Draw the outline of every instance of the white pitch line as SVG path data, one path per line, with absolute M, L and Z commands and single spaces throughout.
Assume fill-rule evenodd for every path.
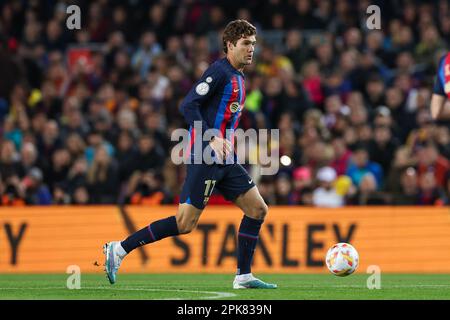
M 382 289 L 400 288 L 446 288 L 450 287 L 450 285 L 444 284 L 438 284 L 434 285 L 430 284 L 429 285 L 425 284 L 419 284 L 415 285 L 411 284 L 412 285 L 388 285 L 382 286 L 384 288 Z M 320 286 L 316 286 L 312 285 L 310 286 L 304 286 L 303 289 L 315 289 L 336 288 L 366 288 L 366 286 L 364 285 L 336 285 Z M 283 288 L 302 288 L 300 285 L 299 287 L 293 286 L 283 286 Z
M 237 294 L 225 292 L 205 291 L 186 290 L 176 289 L 162 289 L 140 288 L 117 288 L 95 287 L 81 287 L 81 289 L 71 289 L 73 290 L 85 290 L 83 289 L 92 290 L 99 290 L 122 291 L 151 291 L 156 292 L 160 291 L 171 292 L 185 293 L 206 294 L 213 294 L 213 296 L 209 296 L 199 297 L 196 299 L 213 299 L 228 298 L 235 297 Z M 0 290 L 52 290 L 57 289 L 66 290 L 71 290 L 67 288 L 61 287 L 32 287 L 10 288 L 12 287 L 4 288 L 0 287 Z M 164 298 L 163 300 L 182 300 L 182 298 Z

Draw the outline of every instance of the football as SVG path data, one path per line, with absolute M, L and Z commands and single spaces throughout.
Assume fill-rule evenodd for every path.
M 356 249 L 351 245 L 347 243 L 337 243 L 332 246 L 327 252 L 326 257 L 326 264 L 330 272 L 335 275 L 343 277 L 351 274 L 357 269 L 359 262 L 359 255 Z

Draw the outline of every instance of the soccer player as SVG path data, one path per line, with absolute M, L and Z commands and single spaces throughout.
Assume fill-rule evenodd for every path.
M 438 67 L 438 72 L 436 77 L 432 96 L 431 101 L 431 113 L 434 120 L 439 120 L 450 119 L 450 66 L 450 51 L 440 59 Z M 445 99 L 448 98 L 449 100 Z
M 202 152 L 208 145 L 215 162 L 210 164 L 204 161 L 187 164 L 187 174 L 180 197 L 180 202 L 176 215 L 156 221 L 121 241 L 108 242 L 104 246 L 105 260 L 105 271 L 111 284 L 115 283 L 118 270 L 124 257 L 136 248 L 172 236 L 190 233 L 196 226 L 200 216 L 214 188 L 218 189 L 223 196 L 238 206 L 244 213 L 239 229 L 238 238 L 237 271 L 233 284 L 234 289 L 256 288 L 265 289 L 277 288 L 276 284 L 267 283 L 253 276 L 251 269 L 251 265 L 260 229 L 268 209 L 252 179 L 241 165 L 235 161 L 230 164 L 227 159 L 237 160 L 229 133 L 237 127 L 245 99 L 244 75 L 243 71 L 245 66 L 251 64 L 256 42 L 256 27 L 244 20 L 234 20 L 227 25 L 223 34 L 223 47 L 226 57 L 217 61 L 210 66 L 186 96 L 180 108 L 190 127 L 190 159 L 201 156 L 194 153 L 200 147 L 195 144 L 200 143 Z M 207 141 L 199 139 L 207 129 L 216 129 L 217 134 Z M 196 124 L 201 124 L 200 133 Z

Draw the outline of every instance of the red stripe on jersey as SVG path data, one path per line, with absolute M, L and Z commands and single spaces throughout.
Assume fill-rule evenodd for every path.
M 241 93 L 241 97 L 240 104 L 242 107 L 242 108 L 237 116 L 237 118 L 235 122 L 233 130 L 234 129 L 236 129 L 239 123 L 245 104 L 246 95 L 245 84 L 244 80 L 240 76 L 241 88 L 242 92 Z
M 224 117 L 220 126 L 220 132 L 221 132 L 223 136 L 221 137 L 226 138 L 226 134 L 225 129 L 226 131 L 226 126 L 230 120 L 232 113 L 230 107 L 231 103 L 236 102 L 239 92 L 239 86 L 237 82 L 237 78 L 233 76 L 232 81 L 232 90 L 230 98 L 227 103 L 226 106 L 224 113 Z
M 444 64 L 444 75 L 445 81 L 444 86 L 444 90 L 450 100 L 450 53 L 448 53 L 445 59 Z
M 243 108 L 245 104 L 246 94 L 245 83 L 242 77 L 241 79 L 241 83 L 242 93 L 242 97 L 241 102 L 242 108 Z
M 191 155 L 192 147 L 195 141 L 195 129 L 193 126 L 190 135 L 190 140 L 189 145 L 187 149 L 186 157 L 185 157 L 186 159 L 190 157 Z

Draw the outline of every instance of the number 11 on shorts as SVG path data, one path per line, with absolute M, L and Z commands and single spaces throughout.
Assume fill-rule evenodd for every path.
M 205 196 L 204 201 L 205 206 L 211 195 L 215 185 L 216 181 L 217 180 L 206 180 L 205 183 L 206 184 L 204 196 Z

